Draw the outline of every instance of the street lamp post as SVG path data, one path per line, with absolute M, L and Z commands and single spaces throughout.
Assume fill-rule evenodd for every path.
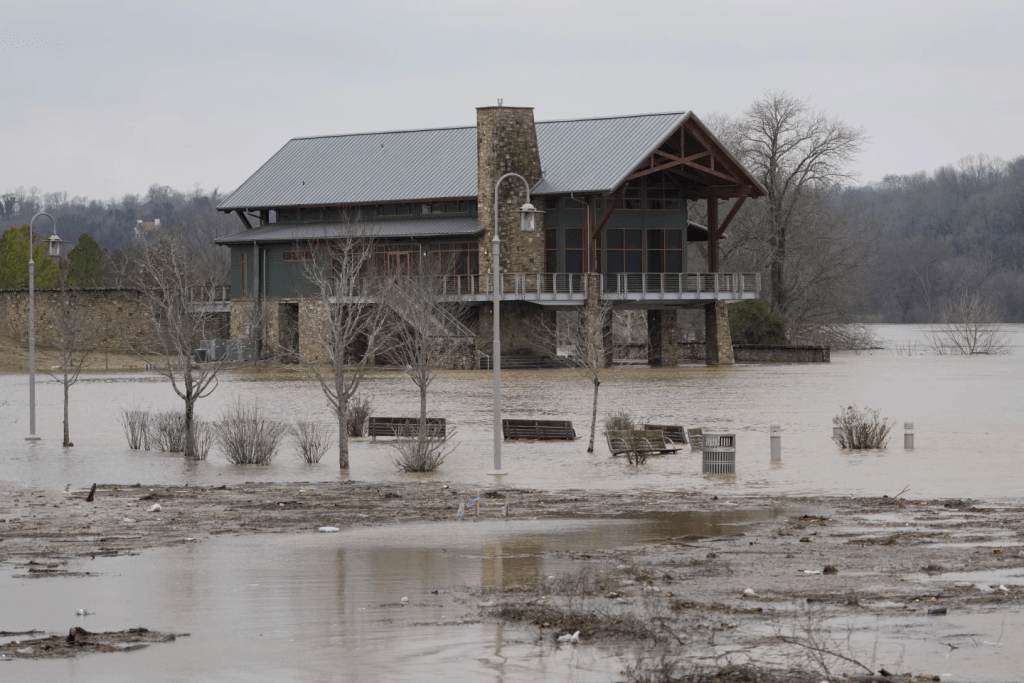
M 494 468 L 490 475 L 501 475 L 506 474 L 501 467 L 502 430 L 501 425 L 501 383 L 500 376 L 501 360 L 500 337 L 500 305 L 501 291 L 500 268 L 500 245 L 498 215 L 499 197 L 499 187 L 506 178 L 515 177 L 522 181 L 526 187 L 526 202 L 519 211 L 521 215 L 520 230 L 532 232 L 535 228 L 535 215 L 544 212 L 539 211 L 530 203 L 529 184 L 520 174 L 508 173 L 499 178 L 496 183 L 493 196 L 494 214 L 494 235 L 492 241 L 492 253 L 494 280 L 493 299 L 493 346 L 492 357 L 493 379 L 493 434 L 494 444 L 493 448 Z
M 29 370 L 29 381 L 30 433 L 26 441 L 36 441 L 40 439 L 35 432 L 35 338 L 34 305 L 34 277 L 35 273 L 34 252 L 34 221 L 40 216 L 45 216 L 50 219 L 53 224 L 53 233 L 48 242 L 48 255 L 52 258 L 60 259 L 60 240 L 56 233 L 56 223 L 54 217 L 44 212 L 36 214 L 31 220 L 29 226 L 29 259 L 28 263 L 29 279 L 29 307 L 28 332 L 29 354 L 28 358 Z

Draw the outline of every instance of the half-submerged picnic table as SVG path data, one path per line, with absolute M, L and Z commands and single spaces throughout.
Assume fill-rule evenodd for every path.
M 680 451 L 682 446 L 677 446 L 675 442 L 668 438 L 662 430 L 654 429 L 644 429 L 640 430 L 612 430 L 605 432 L 609 448 L 613 456 L 633 452 L 639 452 L 651 454 L 661 454 L 674 453 Z
M 502 419 L 503 438 L 507 440 L 575 440 L 577 436 L 570 420 L 509 419 Z
M 385 437 L 410 437 L 415 436 L 419 427 L 419 417 L 383 417 L 369 416 L 368 421 L 368 435 L 375 441 L 378 436 Z M 426 422 L 427 434 L 432 438 L 439 438 L 444 439 L 446 435 L 446 418 L 433 418 L 427 417 Z

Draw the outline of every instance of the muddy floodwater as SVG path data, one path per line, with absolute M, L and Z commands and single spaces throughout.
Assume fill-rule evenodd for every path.
M 1024 492 L 1022 396 L 1024 381 L 1024 326 L 1005 326 L 1013 348 L 1010 355 L 967 357 L 922 354 L 923 328 L 911 326 L 878 326 L 878 331 L 889 349 L 856 353 L 833 353 L 831 364 L 749 365 L 715 368 L 699 365 L 664 368 L 626 367 L 610 372 L 601 386 L 595 454 L 586 454 L 591 386 L 570 370 L 504 371 L 503 404 L 505 416 L 570 419 L 581 438 L 573 442 L 505 442 L 502 485 L 521 488 L 569 489 L 720 490 L 729 494 L 846 495 L 893 495 L 907 485 L 912 495 L 1015 499 Z M 46 376 L 37 377 L 37 431 L 43 440 L 28 444 L 27 377 L 0 375 L 0 395 L 9 401 L 0 411 L 0 446 L 5 480 L 50 487 L 85 486 L 93 482 L 197 483 L 216 484 L 250 481 L 400 481 L 420 477 L 484 486 L 493 483 L 491 373 L 483 371 L 441 373 L 430 391 L 428 413 L 448 420 L 459 446 L 435 475 L 400 474 L 392 464 L 392 450 L 384 441 L 352 440 L 350 470 L 339 472 L 334 451 L 315 467 L 298 461 L 289 442 L 269 467 L 232 467 L 214 447 L 207 462 L 187 462 L 178 455 L 129 450 L 117 420 L 119 408 L 133 403 L 155 410 L 180 409 L 181 404 L 166 381 L 153 374 L 86 376 L 71 390 L 72 449 L 61 448 L 61 387 Z M 737 474 L 733 477 L 702 477 L 699 454 L 683 453 L 653 459 L 639 471 L 610 456 L 600 429 L 604 416 L 622 408 L 651 423 L 674 424 L 737 433 Z M 224 375 L 216 393 L 198 403 L 198 417 L 214 421 L 237 396 L 258 398 L 263 409 L 280 419 L 329 419 L 324 397 L 312 382 L 296 379 L 295 373 L 270 370 Z M 877 452 L 843 452 L 831 439 L 831 421 L 842 405 L 872 406 L 896 422 L 888 448 Z M 411 382 L 400 371 L 379 371 L 367 378 L 363 391 L 379 416 L 413 416 L 418 411 L 418 396 Z M 768 427 L 777 420 L 782 426 L 782 464 L 770 463 Z M 915 450 L 903 450 L 903 423 L 915 424 Z
M 153 672 L 157 680 L 280 681 L 416 681 L 420 680 L 605 681 L 623 666 L 617 654 L 539 642 L 534 631 L 479 620 L 476 598 L 451 590 L 462 586 L 503 587 L 527 584 L 570 567 L 558 555 L 624 546 L 649 537 L 735 534 L 752 522 L 772 518 L 778 511 L 738 512 L 651 516 L 637 520 L 521 521 L 514 524 L 493 520 L 458 525 L 431 523 L 357 529 L 337 533 L 213 538 L 190 546 L 155 549 L 133 557 L 82 559 L 75 571 L 90 571 L 94 576 L 56 579 L 12 578 L 10 571 L 0 575 L 4 591 L 2 625 L 23 624 L 44 631 L 65 632 L 69 619 L 91 631 L 119 630 L 126 624 L 159 623 L 161 629 L 191 636 L 125 655 L 66 660 L 0 662 L 3 680 L 137 681 L 139 670 Z M 75 618 L 78 607 L 95 613 Z
M 733 542 L 754 554 L 761 539 L 734 535 L 773 521 L 784 532 L 787 516 L 815 514 L 813 497 L 894 496 L 904 489 L 930 513 L 942 499 L 973 499 L 991 506 L 1020 503 L 1024 489 L 1023 446 L 1024 326 L 1006 326 L 1011 354 L 971 358 L 924 354 L 922 327 L 878 326 L 886 350 L 833 354 L 830 364 L 622 367 L 609 372 L 601 387 L 595 453 L 586 453 L 592 387 L 571 370 L 507 371 L 503 374 L 503 415 L 571 420 L 581 438 L 573 442 L 504 442 L 502 478 L 487 474 L 492 468 L 491 373 L 441 372 L 430 391 L 429 414 L 446 418 L 458 445 L 436 474 L 398 473 L 387 441 L 352 440 L 350 470 L 339 471 L 333 449 L 318 466 L 301 463 L 288 441 L 270 466 L 233 466 L 214 448 L 205 462 L 187 461 L 179 454 L 129 450 L 117 418 L 123 406 L 177 411 L 182 405 L 167 382 L 154 374 L 85 375 L 71 391 L 71 449 L 61 448 L 61 386 L 43 374 L 37 377 L 37 432 L 42 440 L 28 443 L 27 376 L 0 375 L 0 466 L 0 481 L 27 493 L 4 503 L 11 512 L 0 521 L 31 525 L 41 490 L 70 506 L 86 504 L 62 493 L 100 484 L 234 487 L 245 482 L 435 482 L 467 494 L 489 488 L 622 492 L 667 501 L 673 492 L 697 493 L 718 511 L 631 514 L 549 517 L 474 518 L 461 522 L 420 521 L 391 523 L 343 528 L 339 533 L 213 534 L 123 556 L 73 556 L 60 577 L 30 578 L 25 560 L 0 566 L 0 630 L 64 633 L 75 624 L 95 633 L 139 626 L 187 636 L 132 652 L 65 659 L 0 661 L 0 680 L 158 681 L 459 681 L 617 681 L 636 652 L 624 645 L 557 646 L 547 630 L 497 621 L 484 608 L 497 589 L 532 585 L 572 568 L 582 554 L 603 552 L 613 566 L 615 549 L 694 536 Z M 848 621 L 860 646 L 952 680 L 1017 681 L 1024 617 L 1015 602 L 1024 592 L 1023 548 L 1010 528 L 988 535 L 932 538 L 935 556 L 944 563 L 941 544 L 1008 559 L 1005 571 L 952 563 L 937 577 L 920 569 L 931 557 L 890 572 L 908 594 L 891 614 L 865 596 L 863 614 Z M 624 409 L 646 422 L 682 425 L 737 434 L 737 475 L 702 475 L 700 454 L 686 449 L 635 468 L 609 454 L 601 429 L 605 415 Z M 215 393 L 197 405 L 198 418 L 215 421 L 237 397 L 258 398 L 261 408 L 277 419 L 330 419 L 321 390 L 292 369 L 270 368 L 225 372 Z M 936 581 L 1005 584 L 1006 606 L 953 611 L 942 622 L 921 619 L 918 601 Z M 841 450 L 831 439 L 831 422 L 843 405 L 874 407 L 895 423 L 888 449 L 857 453 Z M 363 390 L 378 416 L 414 416 L 419 395 L 401 371 L 379 370 L 367 377 Z M 821 569 L 815 526 L 775 538 L 773 563 Z M 888 543 L 935 531 L 907 512 L 882 513 L 860 525 L 887 524 Z M 809 601 L 794 590 L 764 608 L 780 614 L 798 613 Z M 770 463 L 768 427 L 774 421 L 782 424 L 782 463 Z M 689 567 L 714 562 L 716 552 L 690 551 Z M 914 422 L 915 449 L 903 450 L 903 422 Z M 127 517 L 124 534 L 143 533 L 145 525 Z M 764 498 L 775 495 L 811 498 L 797 505 Z M 864 589 L 886 596 L 873 572 Z M 727 586 L 738 601 L 748 583 Z M 895 546 L 884 563 L 898 565 L 900 552 Z M 744 508 L 743 496 L 757 497 L 763 504 Z M 832 528 L 835 540 L 854 531 Z

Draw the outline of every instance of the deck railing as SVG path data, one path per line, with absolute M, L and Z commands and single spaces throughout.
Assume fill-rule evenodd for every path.
M 760 288 L 760 275 L 756 273 L 619 273 L 602 275 L 602 298 L 640 300 L 665 298 L 672 299 L 754 298 L 758 295 Z
M 734 300 L 756 298 L 760 291 L 760 275 L 756 273 L 620 273 L 600 275 L 601 298 L 608 300 L 642 301 L 659 300 Z M 504 300 L 581 302 L 586 300 L 590 275 L 570 273 L 502 273 L 499 278 L 500 298 Z M 442 286 L 440 294 L 444 298 L 483 302 L 493 299 L 494 284 L 493 275 L 450 275 L 441 277 Z M 338 300 L 374 300 L 375 281 L 359 279 L 350 287 L 340 286 L 335 291 L 346 291 L 345 295 L 337 296 Z

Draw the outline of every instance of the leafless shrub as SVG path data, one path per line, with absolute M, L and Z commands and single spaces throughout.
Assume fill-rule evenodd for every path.
M 939 355 L 996 355 L 1009 353 L 1009 342 L 1007 336 L 1000 329 L 995 309 L 977 293 L 965 290 L 948 302 L 942 311 L 939 323 L 933 326 L 926 334 L 929 346 Z
M 452 440 L 455 431 L 450 429 L 444 438 L 433 437 L 429 427 L 421 424 L 413 435 L 407 436 L 398 434 L 391 445 L 396 451 L 393 461 L 400 470 L 406 472 L 430 472 L 436 470 L 457 446 Z
M 843 448 L 859 450 L 864 449 L 880 449 L 886 447 L 890 431 L 895 423 L 880 417 L 878 409 L 871 409 L 866 407 L 862 409 L 855 405 L 842 408 L 838 418 L 839 433 L 836 438 L 839 445 Z
M 238 465 L 268 465 L 273 459 L 288 429 L 287 425 L 280 421 L 269 419 L 260 409 L 257 401 L 249 401 L 239 398 L 223 415 L 221 420 L 217 423 L 216 442 L 230 463 Z
M 325 424 L 318 422 L 297 420 L 292 428 L 291 435 L 299 458 L 308 464 L 317 464 L 326 453 L 330 446 L 330 439 L 331 429 Z
M 646 463 L 647 460 L 651 453 L 650 441 L 642 435 L 642 430 L 631 428 L 626 431 L 625 439 L 627 447 L 625 454 L 629 464 L 638 466 Z
M 604 421 L 604 426 L 606 431 L 616 431 L 629 430 L 635 428 L 635 421 L 629 411 L 622 409 L 607 416 Z
M 185 452 L 186 432 L 185 417 L 183 413 L 175 411 L 168 411 L 155 414 L 148 421 L 148 442 L 154 449 L 165 452 Z
M 199 420 L 193 420 L 194 456 L 195 460 L 205 461 L 207 458 L 215 439 L 215 425 L 211 422 Z
M 130 450 L 150 449 L 150 413 L 136 404 L 132 404 L 126 407 L 122 407 L 118 419 L 124 431 Z
M 362 437 L 365 425 L 373 410 L 372 402 L 369 398 L 358 395 L 351 397 L 348 404 L 347 425 L 348 437 Z

